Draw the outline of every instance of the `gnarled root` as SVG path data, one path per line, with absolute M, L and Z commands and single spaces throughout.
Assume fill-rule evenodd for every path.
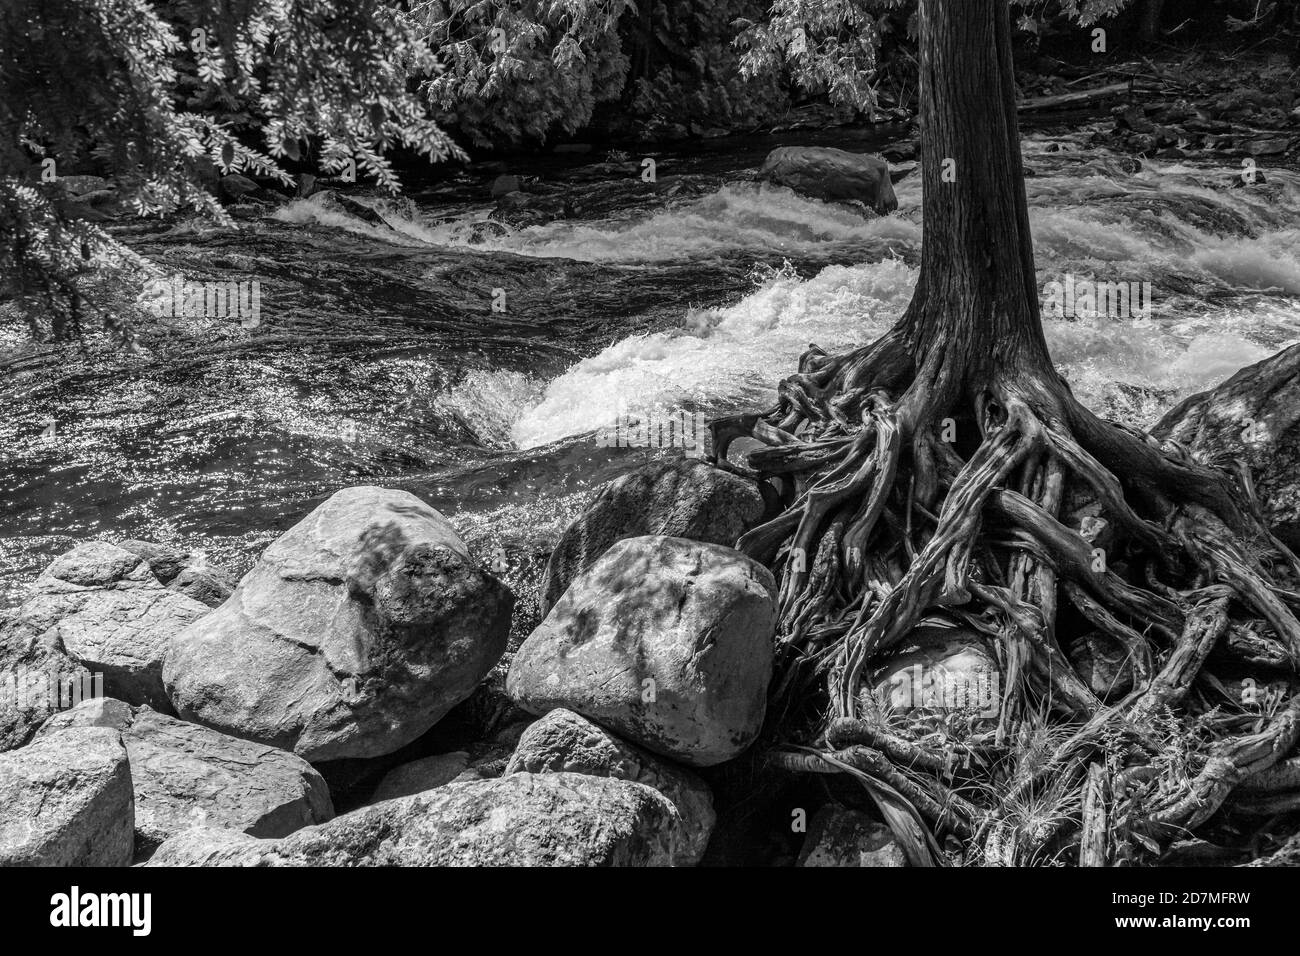
M 1214 654 L 1241 661 L 1300 663 L 1300 563 L 1264 528 L 1250 483 L 1198 463 L 1179 447 L 1097 419 L 1081 408 L 1055 374 L 1001 373 L 974 391 L 961 375 L 932 362 L 917 370 L 893 335 L 842 357 L 807 353 L 771 410 L 714 423 L 715 453 L 730 466 L 765 481 L 784 506 L 779 515 L 742 537 L 737 548 L 773 569 L 779 583 L 779 652 L 767 733 L 777 764 L 794 772 L 844 772 L 864 783 L 914 863 L 950 863 L 935 835 L 956 840 L 965 861 L 1029 863 L 1070 853 L 1085 866 L 1139 859 L 1209 820 L 1239 787 L 1249 800 L 1285 801 L 1300 779 L 1287 755 L 1300 736 L 1300 695 L 1264 714 L 1222 695 L 1224 684 L 1206 669 Z M 999 663 L 1003 680 L 993 713 L 977 733 L 942 735 L 909 732 L 872 691 L 873 674 L 921 623 L 936 620 L 978 631 Z M 1126 655 L 1134 689 L 1108 704 L 1072 662 L 1062 642 L 1086 626 L 1110 638 Z M 741 437 L 752 447 L 742 454 L 729 451 Z

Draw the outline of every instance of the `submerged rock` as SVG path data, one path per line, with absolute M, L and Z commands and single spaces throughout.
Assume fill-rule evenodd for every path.
M 0 754 L 0 866 L 126 866 L 131 863 L 133 838 L 132 783 L 127 753 L 118 731 L 105 727 L 76 727 L 53 734 L 10 753 Z
M 1167 413 L 1150 432 L 1158 439 L 1172 439 L 1186 446 L 1203 463 L 1231 466 L 1233 459 L 1241 458 L 1250 466 L 1265 515 L 1275 534 L 1294 550 L 1300 548 L 1300 345 L 1295 345 L 1269 358 L 1241 370 L 1214 389 L 1191 396 Z
M 813 818 L 797 863 L 801 867 L 903 867 L 907 865 L 905 854 L 887 826 L 862 812 L 828 804 L 817 811 Z
M 369 487 L 342 489 L 272 544 L 223 605 L 175 637 L 169 650 L 163 677 L 179 716 L 237 736 L 289 750 L 313 762 L 350 757 L 372 757 L 391 752 L 414 740 L 469 694 L 504 652 L 514 598 L 503 584 L 473 564 L 463 543 L 442 515 L 408 492 Z
M 775 583 L 769 570 L 730 548 L 666 536 L 644 536 L 617 542 L 595 565 L 578 577 L 515 655 L 507 680 L 507 693 L 524 708 L 539 715 L 558 707 L 574 710 L 648 749 L 695 766 L 708 766 L 735 757 L 752 743 L 761 728 L 772 671 L 775 624 Z
M 623 780 L 568 773 L 548 774 L 516 773 L 496 779 L 454 783 L 411 796 L 371 805 L 278 840 L 259 840 L 227 830 L 204 828 L 188 831 L 164 842 L 147 866 L 648 866 L 681 865 L 690 859 L 681 842 L 676 807 L 664 796 L 647 786 Z
M 580 715 L 566 709 L 554 709 L 526 729 L 505 770 L 507 774 L 522 772 L 538 773 L 555 772 L 577 773 L 628 780 L 652 787 L 673 802 L 679 812 L 683 847 L 691 863 L 696 863 L 703 855 L 716 820 L 709 788 L 695 774 L 671 764 L 623 741 Z
M 518 189 L 495 195 L 496 207 L 489 215 L 489 219 L 504 223 L 516 228 L 543 225 L 560 219 L 571 218 L 575 212 L 572 198 L 566 193 L 547 193 L 525 192 Z
M 279 837 L 334 816 L 326 783 L 307 761 L 281 750 L 236 738 L 141 707 L 134 707 L 111 698 L 86 702 L 51 718 L 38 734 L 38 742 L 74 727 L 108 727 L 120 733 L 129 760 L 135 811 L 135 856 L 145 856 L 166 838 L 189 828 L 211 825 L 238 830 L 259 837 Z
M 759 178 L 788 187 L 804 195 L 825 200 L 856 200 L 862 202 L 883 216 L 899 208 L 892 184 L 888 163 L 880 157 L 825 147 L 804 147 L 790 146 L 776 148 L 768 155 L 759 171 Z
M 604 485 L 588 508 L 565 531 L 549 559 L 542 583 L 542 614 L 548 613 L 576 576 L 589 568 L 618 540 L 646 535 L 665 535 L 733 547 L 742 534 L 762 521 L 765 505 L 755 483 L 701 461 L 689 459 L 645 465 Z

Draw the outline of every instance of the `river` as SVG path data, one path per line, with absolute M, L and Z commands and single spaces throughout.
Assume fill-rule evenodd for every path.
M 123 226 L 119 235 L 169 276 L 259 281 L 262 313 L 255 329 L 227 320 L 185 320 L 177 344 L 142 351 L 54 348 L 9 366 L 0 387 L 0 606 L 11 604 L 50 558 L 80 539 L 134 537 L 185 545 L 242 574 L 268 542 L 340 486 L 376 484 L 410 489 L 450 516 L 477 555 L 502 557 L 512 585 L 531 580 L 551 543 L 601 481 L 648 457 L 649 451 L 600 448 L 591 434 L 621 413 L 686 409 L 717 413 L 764 404 L 810 342 L 831 350 L 870 340 L 901 314 L 915 281 L 921 235 L 919 174 L 898 182 L 899 211 L 882 219 L 747 179 L 775 145 L 814 142 L 866 150 L 888 142 L 880 132 L 712 140 L 686 154 L 656 154 L 656 185 L 642 182 L 640 157 L 564 157 L 519 170 L 570 186 L 576 218 L 517 228 L 486 227 L 488 175 L 467 173 L 394 201 L 363 199 L 378 215 L 356 216 L 316 197 L 295 201 L 233 233 L 190 221 Z M 1045 317 L 1053 356 L 1079 396 L 1094 409 L 1129 424 L 1150 424 L 1173 403 L 1300 339 L 1300 174 L 1266 168 L 1266 183 L 1246 187 L 1228 160 L 1144 161 L 1088 146 L 1089 124 L 1057 121 L 1025 135 L 1028 194 L 1040 283 L 1097 280 L 1149 283 L 1151 314 Z

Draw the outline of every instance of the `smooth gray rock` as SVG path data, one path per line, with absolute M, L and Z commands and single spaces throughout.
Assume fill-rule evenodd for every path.
M 228 736 L 205 727 L 111 699 L 88 701 L 52 717 L 37 735 L 38 742 L 72 727 L 105 726 L 120 731 L 130 763 L 135 807 L 135 852 L 137 857 L 149 855 L 165 838 L 200 825 L 229 828 L 260 837 L 278 837 L 333 818 L 333 809 L 326 782 L 305 760 L 282 750 Z
M 521 186 L 520 178 L 516 175 L 503 174 L 496 177 L 492 182 L 490 186 L 490 193 L 493 199 L 496 199 L 507 194 L 520 190 Z
M 236 581 L 227 571 L 209 561 L 200 553 L 139 540 L 127 539 L 118 542 L 117 546 L 145 558 L 157 579 L 169 589 L 185 595 L 210 607 L 217 607 L 227 599 L 233 591 Z
M 147 703 L 166 712 L 171 710 L 162 682 L 162 662 L 171 638 L 209 612 L 208 606 L 164 587 L 141 556 L 103 541 L 90 541 L 56 558 L 32 585 L 27 599 L 0 622 L 0 664 L 7 666 L 44 666 L 61 674 L 88 672 L 102 675 L 105 693 L 133 703 Z
M 674 537 L 650 536 L 619 540 L 593 567 L 578 577 L 514 657 L 507 680 L 507 693 L 523 708 L 539 715 L 560 707 L 576 711 L 644 747 L 695 766 L 708 766 L 735 757 L 753 742 L 761 729 L 772 672 L 775 625 L 775 583 L 770 571 L 733 549 Z
M 89 671 L 77 664 L 66 654 L 56 628 L 25 618 L 20 608 L 0 610 L 0 752 L 14 749 L 28 742 L 49 716 L 95 692 L 94 678 Z
M 916 628 L 905 638 L 885 663 L 874 671 L 871 678 L 875 698 L 897 717 L 920 733 L 935 731 L 981 733 L 995 728 L 998 721 L 1002 689 L 1000 668 L 976 632 L 965 628 L 922 625 Z
M 762 521 L 765 503 L 754 482 L 695 459 L 647 464 L 604 485 L 584 512 L 565 530 L 548 561 L 541 585 L 541 614 L 548 613 L 576 576 L 591 567 L 617 540 L 648 535 L 665 535 L 733 547 L 741 535 Z
M 132 783 L 127 753 L 118 732 L 109 727 L 77 727 L 52 735 L 0 756 L 0 866 L 125 866 L 131 863 L 133 838 Z
M 628 780 L 651 787 L 666 796 L 678 809 L 684 845 L 691 862 L 697 862 L 703 855 L 716 820 L 709 788 L 698 776 L 621 740 L 605 729 L 569 710 L 555 708 L 525 729 L 505 769 L 506 774 L 522 772 L 543 773 L 569 772 Z
M 1275 534 L 1293 550 L 1300 549 L 1300 345 L 1295 345 L 1269 358 L 1241 370 L 1214 389 L 1191 396 L 1170 411 L 1150 430 L 1153 437 L 1178 441 L 1204 463 L 1232 468 L 1234 459 L 1242 459 L 1250 466 L 1265 515 Z
M 387 772 L 377 786 L 371 798 L 372 803 L 408 796 L 446 785 L 461 776 L 469 766 L 469 754 L 463 750 L 450 753 L 430 756 L 400 765 Z
M 622 780 L 577 774 L 515 774 L 494 779 L 454 783 L 418 794 L 371 805 L 278 840 L 259 840 L 229 831 L 207 828 L 188 831 L 164 842 L 147 866 L 648 866 L 681 865 L 687 858 L 680 844 L 677 810 L 667 798 L 647 786 Z
M 292 751 L 311 761 L 377 756 L 397 750 L 426 731 L 472 691 L 505 650 L 513 601 L 509 589 L 473 564 L 462 541 L 442 515 L 408 492 L 356 486 L 338 492 L 273 543 L 224 604 L 174 638 L 167 655 L 163 678 L 179 716 L 230 734 Z
M 759 172 L 759 178 L 788 187 L 800 193 L 814 198 L 839 201 L 850 200 L 861 201 L 882 216 L 897 209 L 898 203 L 892 185 L 888 163 L 878 156 L 849 152 L 835 148 L 789 146 L 776 148 L 767 156 Z

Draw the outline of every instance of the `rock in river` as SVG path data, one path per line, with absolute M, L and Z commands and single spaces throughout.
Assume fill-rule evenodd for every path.
M 897 209 L 898 202 L 893 189 L 888 162 L 877 156 L 849 152 L 835 148 L 789 146 L 776 148 L 767 156 L 759 172 L 759 178 L 788 187 L 804 195 L 825 200 L 858 200 L 883 216 Z
M 548 613 L 577 575 L 591 567 L 617 540 L 646 535 L 665 535 L 730 546 L 764 517 L 764 502 L 754 482 L 695 459 L 647 464 L 602 486 L 590 506 L 567 528 L 550 556 L 542 583 L 542 614 Z
M 709 766 L 736 756 L 752 743 L 761 728 L 772 671 L 775 624 L 775 583 L 770 571 L 733 549 L 674 537 L 646 536 L 618 541 L 595 565 L 578 577 L 515 655 L 507 680 L 507 693 L 526 710 L 541 714 L 558 707 L 570 708 L 652 751 L 697 766 Z
M 472 563 L 463 542 L 442 515 L 408 492 L 371 487 L 341 489 L 271 545 L 223 605 L 175 637 L 167 655 L 163 678 L 179 716 L 230 734 L 291 751 L 311 761 L 377 756 L 397 750 L 426 731 L 456 704 L 465 699 L 504 652 L 514 599 L 507 587 Z

